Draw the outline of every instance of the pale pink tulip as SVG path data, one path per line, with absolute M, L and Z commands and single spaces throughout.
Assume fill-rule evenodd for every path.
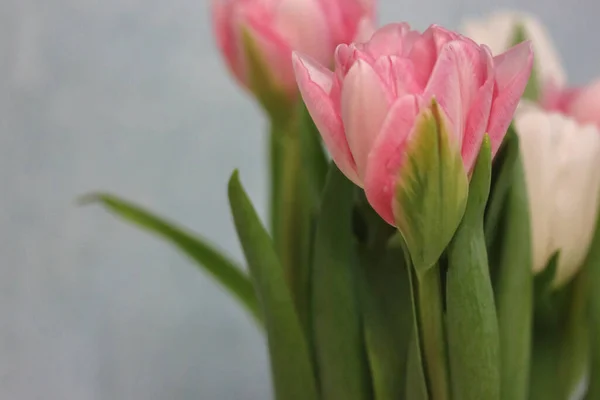
M 541 102 L 544 109 L 552 111 L 556 111 L 565 115 L 571 117 L 581 124 L 593 124 L 600 128 L 600 79 L 587 86 L 578 88 L 560 87 L 554 85 L 548 85 L 544 88 Z
M 528 193 L 532 235 L 533 267 L 535 273 L 543 272 L 554 254 L 558 254 L 554 285 L 558 287 L 568 282 L 582 266 L 589 250 L 595 230 L 600 200 L 600 169 L 598 165 L 600 158 L 600 80 L 585 87 L 573 88 L 552 84 L 544 86 L 540 103 L 523 102 L 515 116 L 514 128 L 519 137 L 519 146 L 523 162 Z
M 294 65 L 299 88 L 309 111 L 339 169 L 350 179 L 363 188 L 371 205 L 388 223 L 395 224 L 395 212 L 392 205 L 399 174 L 406 159 L 406 147 L 416 135 L 415 122 L 419 113 L 429 110 L 434 98 L 439 105 L 442 123 L 448 130 L 452 145 L 462 158 L 465 174 L 470 174 L 486 133 L 490 136 L 493 154 L 497 151 L 504 137 L 531 72 L 533 56 L 529 42 L 525 42 L 494 58 L 488 49 L 459 34 L 434 25 L 422 33 L 412 30 L 405 22 L 382 27 L 365 43 L 338 46 L 335 57 L 335 71 L 331 71 L 321 62 L 299 52 L 294 55 Z
M 260 97 L 260 91 L 277 91 L 290 97 L 298 92 L 291 61 L 292 51 L 296 50 L 308 55 L 322 64 L 329 65 L 333 62 L 333 54 L 336 46 L 341 43 L 349 43 L 366 32 L 372 33 L 372 21 L 374 14 L 374 0 L 212 0 L 212 21 L 218 45 L 226 60 L 228 67 L 239 82 Z M 268 78 L 269 82 L 253 82 L 259 75 Z M 260 71 L 252 70 L 257 68 L 258 61 Z M 266 85 L 270 87 L 255 87 Z

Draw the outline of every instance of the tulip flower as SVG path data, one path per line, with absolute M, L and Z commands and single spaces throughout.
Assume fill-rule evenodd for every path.
M 368 42 L 341 46 L 336 49 L 334 73 L 319 61 L 299 52 L 294 55 L 294 65 L 299 88 L 308 109 L 335 163 L 348 178 L 362 188 L 375 211 L 387 222 L 398 227 L 404 238 L 415 263 L 426 268 L 436 262 L 453 235 L 462 217 L 468 193 L 468 179 L 486 133 L 490 136 L 493 154 L 499 148 L 530 75 L 533 55 L 529 43 L 523 43 L 494 58 L 489 49 L 459 34 L 434 25 L 422 33 L 410 29 L 407 23 L 387 25 L 375 32 Z
M 575 89 L 550 87 L 545 89 L 541 105 L 526 104 L 516 113 L 515 128 L 519 136 L 530 205 L 532 232 L 534 272 L 540 272 L 545 268 L 553 255 L 558 252 L 557 268 L 554 284 L 560 286 L 568 281 L 576 273 L 586 257 L 594 232 L 600 197 L 600 81 L 586 87 Z
M 494 13 L 487 18 L 465 20 L 461 32 L 478 43 L 487 45 L 491 50 L 493 54 L 501 53 L 520 41 L 526 39 L 531 41 L 535 56 L 534 63 L 534 69 L 538 87 L 550 84 L 561 86 L 566 83 L 566 75 L 559 56 L 546 29 L 540 21 L 531 15 L 524 13 L 506 11 Z
M 293 98 L 297 92 L 291 60 L 292 51 L 296 50 L 308 55 L 326 65 L 331 64 L 334 50 L 338 44 L 351 42 L 365 32 L 370 33 L 374 14 L 373 0 L 212 0 L 212 17 L 214 29 L 218 44 L 230 70 L 240 83 L 256 95 L 263 104 L 267 101 L 267 107 L 277 107 L 277 101 L 282 98 Z

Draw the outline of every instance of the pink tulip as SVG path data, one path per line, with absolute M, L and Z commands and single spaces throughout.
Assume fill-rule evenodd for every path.
M 561 87 L 554 85 L 548 85 L 544 88 L 541 102 L 542 107 L 550 111 L 555 111 L 565 115 L 571 117 L 580 124 L 592 124 L 600 128 L 600 79 L 587 86 L 578 88 Z
M 212 0 L 212 20 L 217 41 L 231 71 L 238 81 L 260 97 L 259 91 L 275 90 L 290 98 L 298 92 L 291 61 L 292 50 L 297 50 L 325 65 L 331 65 L 335 47 L 341 43 L 350 43 L 363 32 L 372 32 L 373 0 Z M 268 88 L 263 87 L 265 82 L 257 82 L 257 74 L 270 80 Z M 257 61 L 260 71 L 252 70 L 257 68 Z
M 400 173 L 407 159 L 406 148 L 420 133 L 414 122 L 425 112 L 431 113 L 432 99 L 437 102 L 443 127 L 447 129 L 453 149 L 462 159 L 465 175 L 470 175 L 485 135 L 489 134 L 493 155 L 497 151 L 504 137 L 531 72 L 533 56 L 529 42 L 522 43 L 494 58 L 488 49 L 459 34 L 434 25 L 422 33 L 412 30 L 405 22 L 382 27 L 365 43 L 338 46 L 335 55 L 335 71 L 331 71 L 319 60 L 299 52 L 294 55 L 294 65 L 299 88 L 309 111 L 335 163 L 348 178 L 364 189 L 368 199 L 375 210 L 390 224 L 397 225 L 399 211 L 392 206 Z

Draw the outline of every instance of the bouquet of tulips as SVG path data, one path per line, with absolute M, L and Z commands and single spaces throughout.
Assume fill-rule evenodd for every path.
M 227 185 L 231 210 L 248 269 L 241 268 L 204 239 L 115 196 L 103 193 L 89 195 L 87 201 L 99 202 L 124 219 L 163 237 L 191 257 L 245 308 L 265 334 L 270 355 L 274 395 L 277 400 L 452 400 L 600 399 L 600 292 L 591 289 L 600 286 L 600 231 L 596 231 L 600 189 L 600 82 L 581 88 L 569 88 L 554 50 L 543 27 L 531 16 L 503 12 L 484 21 L 468 20 L 460 34 L 433 24 L 422 33 L 401 22 L 375 28 L 373 0 L 213 0 L 212 9 L 215 37 L 233 77 L 258 100 L 269 119 L 270 219 L 265 227 L 245 192 L 236 170 Z

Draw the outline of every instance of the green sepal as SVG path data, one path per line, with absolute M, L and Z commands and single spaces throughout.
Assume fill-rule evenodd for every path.
M 259 218 L 241 184 L 236 170 L 229 181 L 228 195 L 235 225 L 263 312 L 268 342 L 275 396 L 276 400 L 318 400 L 318 393 L 309 346 L 294 305 L 293 299 L 284 277 L 284 273 L 268 233 L 261 223 Z
M 498 324 L 488 264 L 483 225 L 484 213 L 489 193 L 491 174 L 491 147 L 489 138 L 486 134 L 479 154 L 470 183 L 467 207 L 460 225 L 448 248 L 448 266 L 446 274 L 446 323 L 451 376 L 452 398 L 464 400 L 500 400 L 500 372 Z
M 264 109 L 270 116 L 273 121 L 286 121 L 294 111 L 294 107 L 295 99 L 290 97 L 288 93 L 273 79 L 273 74 L 270 67 L 264 58 L 251 33 L 246 29 L 242 29 L 241 34 L 244 56 L 247 63 L 248 84 L 250 90 L 258 100 Z
M 464 214 L 468 192 L 468 177 L 463 165 L 460 149 L 452 136 L 439 105 L 434 98 L 429 108 L 425 108 L 416 118 L 415 131 L 406 148 L 404 163 L 400 170 L 396 185 L 393 207 L 396 224 L 404 239 L 417 274 L 421 275 L 435 264 L 453 236 Z
M 98 203 L 102 205 L 116 216 L 160 237 L 184 253 L 191 259 L 204 271 L 210 275 L 239 301 L 242 306 L 260 323 L 262 318 L 257 299 L 252 283 L 246 273 L 225 255 L 206 240 L 146 210 L 140 206 L 108 193 L 93 193 L 84 196 L 78 201 L 82 204 Z

